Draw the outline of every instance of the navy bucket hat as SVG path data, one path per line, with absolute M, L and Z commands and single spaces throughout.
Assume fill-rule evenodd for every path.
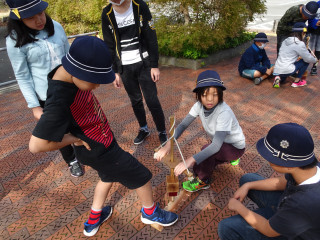
M 91 36 L 83 36 L 75 39 L 71 46 L 67 55 L 62 58 L 62 64 L 66 71 L 73 76 L 81 80 L 97 84 L 107 84 L 113 82 L 115 79 L 115 74 L 112 68 L 112 61 L 110 53 L 108 48 L 105 42 L 97 37 Z
M 6 0 L 7 5 L 10 7 L 10 13 L 9 17 L 16 20 L 28 18 L 33 16 L 43 11 L 48 7 L 48 3 L 41 0 Z
M 256 34 L 255 38 L 253 40 L 257 42 L 263 42 L 265 43 L 270 41 L 267 39 L 267 35 L 265 33 L 261 32 L 257 34 Z
M 279 166 L 286 167 L 300 167 L 305 166 L 311 164 L 315 160 L 314 147 L 314 143 L 312 138 L 308 130 L 302 126 L 298 124 L 294 123 L 284 123 L 273 126 L 269 131 L 266 137 L 263 138 L 258 141 L 256 146 L 258 151 L 263 158 L 272 163 Z
M 226 88 L 223 84 L 223 80 L 222 82 L 219 75 L 216 71 L 211 70 L 207 70 L 201 73 L 200 73 L 197 79 L 197 83 L 196 88 L 192 91 L 195 92 L 196 92 L 197 89 L 203 87 L 220 87 L 223 89 L 221 90 L 226 90 Z
M 293 25 L 292 30 L 292 32 L 307 32 L 307 27 L 305 23 L 303 22 L 297 22 Z
M 316 17 L 316 15 L 318 8 L 319 7 L 317 2 L 313 1 L 308 2 L 306 5 L 303 5 L 302 10 L 303 15 L 305 15 L 308 19 L 312 19 Z

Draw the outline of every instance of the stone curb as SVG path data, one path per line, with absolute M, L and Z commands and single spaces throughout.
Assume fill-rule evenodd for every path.
M 252 41 L 248 41 L 248 42 L 242 44 L 234 48 L 233 48 L 222 50 L 210 55 L 206 58 L 199 59 L 195 60 L 190 59 L 180 58 L 164 56 L 160 56 L 159 60 L 159 64 L 162 66 L 173 66 L 186 68 L 195 70 L 199 69 L 208 65 L 214 64 L 227 59 L 241 55 L 252 43 Z

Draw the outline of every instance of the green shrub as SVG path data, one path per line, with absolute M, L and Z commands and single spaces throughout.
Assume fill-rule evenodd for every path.
M 203 58 L 216 51 L 226 48 L 234 47 L 248 40 L 252 39 L 252 35 L 245 33 L 245 27 L 249 21 L 253 20 L 254 14 L 262 14 L 265 10 L 265 0 L 205 0 L 200 1 L 192 0 L 178 0 L 174 1 L 166 0 L 150 0 L 149 5 L 155 19 L 159 46 L 159 51 L 162 55 L 188 58 L 193 59 Z M 49 4 L 47 11 L 53 19 L 61 23 L 66 31 L 67 35 L 73 35 L 86 32 L 99 31 L 101 34 L 101 15 L 103 7 L 107 4 L 107 0 L 46 0 Z
M 158 38 L 159 52 L 162 55 L 195 59 L 207 57 L 210 54 L 223 49 L 235 47 L 254 38 L 255 34 L 247 32 L 242 32 L 231 38 L 231 37 L 224 38 L 217 31 L 213 31 L 210 27 L 202 23 L 198 23 L 189 25 L 169 25 L 167 18 L 161 17 L 156 23 L 157 34 Z
M 265 0 L 218 0 L 210 1 L 178 0 L 174 1 L 166 0 L 155 0 L 151 7 L 155 9 L 156 25 L 160 54 L 170 56 L 189 58 L 194 59 L 206 57 L 209 54 L 225 48 L 235 47 L 249 40 L 253 39 L 253 34 L 245 33 L 245 28 L 248 22 L 253 20 L 254 14 L 261 14 L 265 12 Z
M 63 25 L 67 35 L 71 35 L 88 32 L 96 31 L 101 30 L 101 15 L 103 7 L 107 4 L 107 0 L 76 0 L 78 1 L 70 0 L 46 0 L 49 4 L 47 11 L 52 18 L 57 21 Z

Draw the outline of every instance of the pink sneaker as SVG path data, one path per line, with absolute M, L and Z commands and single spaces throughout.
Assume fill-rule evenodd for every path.
M 298 82 L 293 82 L 291 85 L 291 87 L 302 87 L 308 84 L 307 83 L 305 80 L 301 80 Z

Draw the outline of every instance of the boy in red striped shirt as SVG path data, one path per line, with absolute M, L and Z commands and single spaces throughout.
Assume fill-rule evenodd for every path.
M 177 214 L 162 210 L 153 200 L 150 180 L 152 176 L 151 172 L 129 153 L 120 148 L 116 141 L 100 105 L 92 91 L 101 84 L 113 83 L 115 75 L 111 67 L 112 63 L 108 48 L 103 41 L 95 37 L 79 37 L 74 41 L 68 53 L 62 60 L 62 64 L 48 74 L 48 87 L 47 100 L 44 107 L 43 113 L 32 134 L 29 145 L 30 151 L 34 153 L 56 150 L 70 144 L 74 144 L 76 157 L 83 164 L 88 165 L 98 172 L 100 179 L 96 186 L 90 215 L 84 226 L 84 235 L 89 236 L 95 235 L 101 224 L 112 215 L 112 206 L 103 206 L 113 182 L 119 182 L 130 189 L 135 189 L 142 203 L 142 210 L 141 221 L 146 224 L 158 223 L 163 226 L 170 226 L 178 220 Z

